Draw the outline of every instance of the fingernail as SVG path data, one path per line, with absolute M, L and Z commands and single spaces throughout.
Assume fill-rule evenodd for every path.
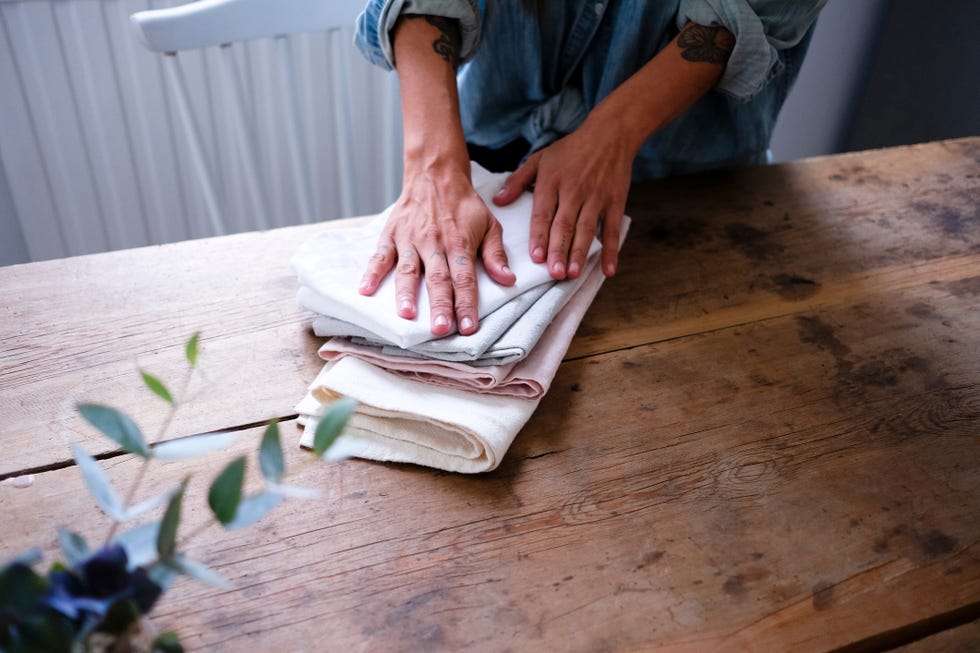
M 495 197 L 500 197 L 504 195 L 505 195 L 506 190 L 506 186 L 504 185 L 496 192 Z
M 470 330 L 473 326 L 473 320 L 469 317 L 463 317 L 460 321 L 460 328 L 462 331 L 466 331 Z
M 553 270 L 554 274 L 560 277 L 564 276 L 565 272 L 565 266 L 560 262 L 556 262 L 553 266 Z
M 569 264 L 568 271 L 568 275 L 573 278 L 577 277 L 580 268 L 577 262 L 573 262 Z
M 509 275 L 513 274 L 512 270 L 507 265 L 503 265 L 501 269 L 504 274 Z
M 609 277 L 614 275 L 616 270 L 616 269 L 615 265 L 610 263 L 605 266 L 605 276 Z
M 369 280 L 365 279 L 363 280 L 362 280 L 359 286 L 359 290 L 365 290 L 369 289 L 370 285 Z
M 413 304 L 410 300 L 406 299 L 401 301 L 399 306 L 401 310 L 407 312 L 411 312 L 414 308 Z
M 539 246 L 534 249 L 532 253 L 532 258 L 539 261 L 544 257 L 544 252 L 543 248 Z
M 437 315 L 433 321 L 433 325 L 437 327 L 445 327 L 449 325 L 449 319 L 444 315 Z

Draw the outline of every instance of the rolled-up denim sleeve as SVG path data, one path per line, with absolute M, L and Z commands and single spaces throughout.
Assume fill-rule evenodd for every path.
M 781 67 L 779 51 L 790 48 L 799 43 L 813 23 L 826 0 L 796 0 L 789 2 L 782 0 L 681 0 L 676 23 L 679 29 L 689 21 L 697 24 L 723 26 L 735 36 L 735 45 L 717 89 L 741 101 L 746 101 L 761 91 L 769 80 L 778 73 Z
M 458 21 L 461 37 L 460 62 L 465 63 L 476 53 L 481 35 L 481 13 L 483 0 L 371 0 L 357 19 L 355 35 L 355 45 L 370 62 L 388 70 L 394 69 L 395 63 L 391 34 L 399 17 L 403 15 L 425 15 L 440 16 Z

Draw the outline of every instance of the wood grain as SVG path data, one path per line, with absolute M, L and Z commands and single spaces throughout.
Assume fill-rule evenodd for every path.
M 300 243 L 318 230 L 337 227 L 335 222 L 241 235 L 0 268 L 0 305 L 6 314 L 0 326 L 0 412 L 5 418 L 5 436 L 0 442 L 0 476 L 69 460 L 68 441 L 88 442 L 96 454 L 110 449 L 71 408 L 79 400 L 104 402 L 128 410 L 148 434 L 156 431 L 168 408 L 142 385 L 137 367 L 144 367 L 175 387 L 185 374 L 183 343 L 196 331 L 202 332 L 201 366 L 208 382 L 191 387 L 205 390 L 192 410 L 180 411 L 170 431 L 174 437 L 262 421 L 291 414 L 292 408 L 321 365 L 314 354 L 319 343 L 310 330 L 311 314 L 300 310 L 295 301 L 296 283 L 287 262 Z
M 645 183 L 634 187 L 628 209 L 635 221 L 624 248 L 619 275 L 604 286 L 581 328 L 569 354 L 574 357 L 771 317 L 808 311 L 826 305 L 856 301 L 866 289 L 885 290 L 929 281 L 978 276 L 976 253 L 980 252 L 980 178 L 977 174 L 980 139 L 969 139 L 936 146 L 917 146 L 807 160 L 781 166 L 754 168 Z
M 260 528 L 228 539 L 215 532 L 190 552 L 215 566 L 241 588 L 226 595 L 183 583 L 154 616 L 160 628 L 179 627 L 194 650 L 233 651 L 248 645 L 293 650 L 315 635 L 334 645 L 376 650 L 535 648 L 545 650 L 828 650 L 980 601 L 980 528 L 973 519 L 980 482 L 975 466 L 980 418 L 980 389 L 970 341 L 949 335 L 978 333 L 980 322 L 973 295 L 951 294 L 947 286 L 928 285 L 865 297 L 864 302 L 566 362 L 549 394 L 499 470 L 476 478 L 358 461 L 304 468 L 295 481 L 329 490 L 329 501 L 290 504 Z M 32 488 L 1 493 L 3 514 L 17 514 L 16 529 L 3 542 L 3 556 L 29 544 L 59 516 L 78 514 L 88 503 L 73 469 L 42 474 Z M 211 467 L 170 465 L 163 488 L 189 473 L 206 478 Z M 136 467 L 122 457 L 111 462 L 115 477 L 131 477 Z M 197 485 L 188 504 L 203 505 Z
M 980 619 L 965 625 L 950 629 L 901 647 L 894 649 L 895 653 L 977 653 L 980 649 Z
M 568 356 L 576 357 L 813 309 L 858 298 L 866 286 L 879 289 L 978 277 L 980 182 L 976 174 L 978 138 L 841 156 L 637 185 L 628 208 L 636 221 L 624 251 L 619 276 L 607 283 L 579 331 Z M 0 269 L 0 303 L 6 315 L 0 326 L 0 409 L 8 436 L 0 442 L 0 478 L 27 469 L 66 463 L 69 439 L 104 446 L 70 408 L 79 398 L 126 406 L 147 431 L 154 431 L 165 411 L 138 382 L 137 363 L 177 383 L 182 343 L 195 331 L 203 332 L 203 367 L 214 384 L 194 411 L 179 413 L 171 432 L 176 437 L 225 427 L 229 413 L 237 426 L 288 415 L 319 366 L 307 314 L 294 305 L 296 283 L 286 264 L 298 244 L 320 229 L 342 226 L 340 221 Z
M 189 552 L 229 577 L 238 588 L 225 594 L 182 581 L 153 615 L 158 627 L 179 629 L 191 651 L 350 649 L 358 650 L 844 650 L 882 650 L 918 639 L 919 645 L 969 642 L 980 613 L 980 299 L 980 139 L 967 139 L 659 182 L 634 188 L 630 210 L 635 220 L 618 276 L 604 286 L 545 399 L 497 471 L 474 477 L 358 461 L 302 466 L 293 481 L 327 491 L 323 502 L 291 502 L 256 528 L 231 537 L 211 528 L 189 544 Z M 92 452 L 108 450 L 70 415 L 59 422 L 59 406 L 78 388 L 81 396 L 132 407 L 142 423 L 161 419 L 163 406 L 138 385 L 135 362 L 169 379 L 180 375 L 183 341 L 191 330 L 204 330 L 203 365 L 212 383 L 204 400 L 177 419 L 173 436 L 287 416 L 319 366 L 305 316 L 293 303 L 294 282 L 283 261 L 319 225 L 1 269 L 0 410 L 6 421 L 0 445 L 0 476 L 65 460 L 67 440 L 81 440 Z M 92 509 L 76 470 L 67 466 L 37 473 L 29 488 L 0 485 L 0 512 L 6 519 L 0 559 L 38 543 L 54 554 L 54 527 Z M 163 489 L 192 474 L 186 533 L 204 520 L 203 486 L 220 468 L 208 461 L 165 465 L 147 490 Z M 135 461 L 121 455 L 105 462 L 122 487 L 137 473 Z M 229 455 L 255 447 L 259 430 L 247 428 Z M 290 422 L 283 430 L 291 464 L 301 459 Z M 95 537 L 105 526 L 88 522 L 80 530 Z

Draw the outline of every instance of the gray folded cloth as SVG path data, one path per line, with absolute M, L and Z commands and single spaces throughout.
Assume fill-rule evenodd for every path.
M 341 336 L 349 337 L 353 343 L 379 348 L 381 355 L 455 362 L 465 362 L 475 366 L 503 365 L 524 359 L 539 340 L 544 330 L 585 281 L 587 275 L 583 272 L 579 277 L 532 288 L 514 298 L 481 320 L 478 331 L 468 336 L 456 334 L 418 344 L 408 348 L 401 348 L 380 338 L 367 330 L 337 319 L 321 315 L 313 321 L 314 334 L 324 337 Z M 595 265 L 600 254 L 596 252 L 587 260 L 586 271 Z
M 380 348 L 384 355 L 425 358 L 457 362 L 467 362 L 474 365 L 497 365 L 520 360 L 541 335 L 518 325 L 556 283 L 533 288 L 519 295 L 482 319 L 476 332 L 468 336 L 453 334 L 439 339 L 427 341 L 406 349 L 381 339 L 370 331 L 338 319 L 320 315 L 315 318 L 313 324 L 314 333 L 318 336 L 347 336 L 355 343 Z

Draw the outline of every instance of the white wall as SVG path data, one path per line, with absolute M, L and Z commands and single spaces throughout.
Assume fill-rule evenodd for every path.
M 187 0 L 0 0 L 0 171 L 5 175 L 0 187 L 0 264 L 53 258 L 213 235 L 176 107 L 173 89 L 165 83 L 162 55 L 147 51 L 138 41 L 128 16 L 140 10 L 181 4 Z M 284 117 L 294 115 L 285 99 L 280 43 L 271 39 L 179 55 L 200 125 L 228 231 L 239 231 L 376 212 L 392 200 L 400 175 L 400 139 L 399 126 L 381 127 L 397 120 L 395 78 L 371 66 L 353 50 L 351 30 L 330 33 L 302 34 L 289 38 L 299 102 L 298 113 L 305 146 L 300 166 L 312 179 L 313 215 L 302 215 L 297 199 Z M 235 59 L 242 73 L 246 111 L 256 122 L 260 182 L 266 187 L 270 208 L 260 212 L 245 186 L 239 138 L 231 120 L 236 96 L 224 66 L 229 56 Z M 349 209 L 342 207 L 337 144 L 347 130 L 353 138 L 354 201 Z M 352 125 L 336 133 L 334 96 L 352 107 Z M 341 81 L 329 61 L 339 51 L 346 57 L 349 82 Z M 330 96 L 335 81 L 343 95 Z M 19 223 L 22 237 L 12 228 Z
M 808 52 L 795 85 L 788 96 L 776 125 L 770 148 L 776 162 L 838 152 L 842 149 L 853 118 L 855 104 L 860 98 L 871 58 L 875 50 L 882 11 L 886 3 L 882 0 L 830 0 L 820 14 Z
M 2 160 L 0 160 L 0 265 L 28 262 L 27 248 L 16 213 Z

